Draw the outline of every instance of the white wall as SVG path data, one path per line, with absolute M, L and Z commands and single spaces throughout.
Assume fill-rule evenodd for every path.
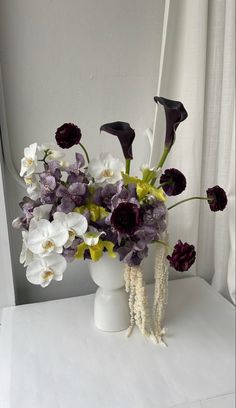
M 1 147 L 0 145 L 0 210 L 1 208 L 0 215 L 0 257 L 1 261 L 0 268 L 0 320 L 1 323 L 1 312 L 2 308 L 7 306 L 11 306 L 15 304 L 14 289 L 11 260 L 9 241 L 7 221 L 5 201 L 4 198 L 4 179 L 2 169 L 2 165 L 3 161 Z M 1 139 L 1 127 L 0 129 L 0 141 Z
M 9 0 L 1 3 L 0 18 L 1 60 L 8 130 L 13 160 L 18 170 L 24 146 L 34 142 L 53 141 L 56 128 L 63 123 L 69 121 L 79 124 L 83 133 L 83 142 L 89 149 L 91 156 L 97 155 L 101 150 L 110 151 L 114 154 L 120 154 L 120 146 L 108 135 L 99 136 L 99 127 L 102 123 L 118 120 L 128 121 L 136 130 L 136 137 L 134 149 L 136 155 L 135 168 L 137 169 L 142 162 L 147 160 L 148 148 L 143 132 L 153 124 L 154 108 L 153 97 L 156 91 L 164 6 L 164 0 L 132 0 L 102 0 L 98 2 L 94 0 Z M 89 293 L 95 289 L 88 274 L 87 264 L 81 262 L 75 262 L 69 266 L 62 283 L 54 283 L 46 289 L 30 285 L 26 280 L 24 270 L 18 262 L 21 243 L 20 233 L 14 231 L 11 236 L 11 244 L 15 255 L 12 260 L 17 291 L 17 303 L 23 303 Z M 7 173 L 8 196 L 9 218 L 13 218 L 18 214 L 17 205 L 24 192 Z

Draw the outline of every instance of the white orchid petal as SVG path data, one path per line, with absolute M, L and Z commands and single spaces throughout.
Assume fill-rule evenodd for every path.
M 105 183 L 103 182 L 115 183 L 122 179 L 121 172 L 125 170 L 124 165 L 118 158 L 114 158 L 110 153 L 101 153 L 99 157 L 91 160 L 88 166 L 88 170 L 89 174 L 93 177 L 96 183 Z
M 72 213 L 65 214 L 61 212 L 57 212 L 55 213 L 54 214 L 54 220 L 61 223 L 68 231 L 74 231 L 76 235 L 76 236 L 80 236 L 84 234 L 87 231 L 88 225 L 87 219 L 81 214 L 74 212 L 70 212 Z
M 88 225 L 87 219 L 81 214 L 77 213 L 69 213 L 67 216 L 68 222 L 67 220 L 68 224 L 69 229 L 70 229 L 74 230 L 77 236 L 81 236 L 82 235 L 87 231 Z
M 48 221 L 49 215 L 53 206 L 52 204 L 45 204 L 38 207 L 34 208 L 33 213 L 34 218 L 37 220 L 42 219 L 47 219 Z
M 61 255 L 53 254 L 46 257 L 39 259 L 33 261 L 28 267 L 26 271 L 26 276 L 29 281 L 34 284 L 39 284 L 43 287 L 47 287 L 53 278 L 58 281 L 62 280 L 63 274 L 66 268 L 67 264 L 65 258 Z
M 52 221 L 50 227 L 50 239 L 51 237 L 57 248 L 58 247 L 63 246 L 67 241 L 69 236 L 68 231 L 62 224 L 56 221 Z

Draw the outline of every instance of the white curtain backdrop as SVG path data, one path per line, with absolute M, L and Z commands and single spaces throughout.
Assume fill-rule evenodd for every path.
M 170 232 L 172 245 L 179 239 L 195 244 L 197 251 L 197 261 L 190 273 L 202 276 L 227 298 L 235 300 L 235 197 L 235 155 L 234 130 L 235 80 L 234 76 L 235 56 L 234 52 L 235 40 L 234 32 L 235 12 L 235 0 L 166 0 L 166 26 L 163 30 L 163 62 L 161 62 L 158 94 L 171 99 L 182 100 L 189 114 L 188 119 L 179 126 L 175 143 L 166 163 L 166 167 L 176 167 L 184 173 L 187 179 L 187 188 L 182 198 L 200 194 L 206 196 L 206 189 L 218 184 L 227 191 L 228 205 L 225 211 L 218 213 L 211 212 L 206 201 L 191 201 L 173 209 L 170 213 Z M 160 148 L 163 144 L 164 127 L 163 111 L 160 106 L 157 110 L 154 126 L 154 139 L 150 163 L 155 164 L 160 156 Z M 171 277 L 180 277 L 176 273 L 171 272 Z

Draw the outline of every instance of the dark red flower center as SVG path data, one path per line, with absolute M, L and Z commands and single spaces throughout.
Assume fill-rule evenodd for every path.
M 138 227 L 140 226 L 141 222 L 141 215 L 140 208 L 135 204 L 125 202 L 127 203 L 120 203 L 117 208 L 113 211 L 111 218 L 111 223 L 114 228 L 119 232 L 121 233 L 125 233 L 130 235 L 135 232 Z

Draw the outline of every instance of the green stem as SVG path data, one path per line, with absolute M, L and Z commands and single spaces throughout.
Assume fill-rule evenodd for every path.
M 165 161 L 167 157 L 170 150 L 169 148 L 165 147 L 162 155 L 158 165 L 157 168 L 158 169 L 162 168 Z
M 159 189 L 166 185 L 170 185 L 173 184 L 173 181 L 169 181 L 162 183 L 156 188 Z
M 167 157 L 170 150 L 170 148 L 165 147 L 162 155 L 158 164 L 156 168 L 158 170 L 162 167 Z M 149 184 L 154 185 L 157 179 L 158 178 L 154 178 L 151 182 L 151 183 Z
M 208 197 L 207 197 L 193 196 L 195 197 L 188 198 L 180 201 L 174 204 L 167 209 L 169 210 L 177 206 L 178 205 L 191 200 L 198 199 L 202 200 L 206 200 L 210 201 Z
M 156 242 L 161 244 L 165 246 L 169 249 L 171 249 L 170 245 L 164 241 L 160 240 L 157 240 Z
M 129 176 L 130 172 L 131 159 L 126 159 L 126 174 L 128 174 Z
M 82 143 L 79 143 L 80 146 L 84 152 L 88 163 L 88 165 L 90 161 L 88 153 L 86 149 Z

